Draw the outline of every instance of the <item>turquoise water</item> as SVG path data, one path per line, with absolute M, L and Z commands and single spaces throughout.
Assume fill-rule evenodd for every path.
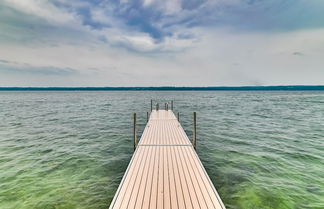
M 87 208 L 92 209 L 107 208 L 115 192 L 132 155 L 132 123 L 131 114 L 137 111 L 139 123 L 139 134 L 143 130 L 151 99 L 159 99 L 162 103 L 166 100 L 175 100 L 175 112 L 181 111 L 181 122 L 188 135 L 192 136 L 192 112 L 197 110 L 198 120 L 198 153 L 227 208 L 262 209 L 278 208 L 283 209 L 324 209 L 324 92 L 194 92 L 0 92 L 0 209 L 48 209 L 53 208 L 60 209 Z

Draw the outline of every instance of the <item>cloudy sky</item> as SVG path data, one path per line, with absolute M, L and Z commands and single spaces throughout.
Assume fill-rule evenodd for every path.
M 324 0 L 116 0 L 0 0 L 0 86 L 224 86 L 259 85 L 315 85 L 324 84 Z

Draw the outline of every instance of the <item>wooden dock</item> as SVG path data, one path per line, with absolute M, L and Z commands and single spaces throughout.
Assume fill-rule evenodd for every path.
M 153 110 L 132 158 L 110 206 L 110 209 L 194 209 L 207 209 L 211 208 L 220 209 L 225 209 L 225 207 L 203 166 L 194 148 L 179 122 L 174 114 L 171 110 Z

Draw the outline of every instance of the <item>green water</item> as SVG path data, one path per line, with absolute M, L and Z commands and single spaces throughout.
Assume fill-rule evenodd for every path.
M 324 92 L 195 92 L 0 92 L 0 209 L 74 209 L 92 209 L 107 208 L 115 192 L 132 155 L 132 123 L 131 114 L 137 111 L 139 123 L 139 132 L 143 131 L 150 99 L 159 99 L 162 103 L 166 100 L 175 100 L 175 112 L 181 111 L 181 122 L 190 138 L 192 123 L 192 111 L 197 111 L 198 119 L 198 153 L 207 171 L 215 185 L 227 208 L 262 209 L 278 208 L 283 209 L 324 209 Z

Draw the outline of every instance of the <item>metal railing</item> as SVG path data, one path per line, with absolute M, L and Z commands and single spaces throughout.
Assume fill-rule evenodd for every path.
M 195 150 L 196 150 L 197 142 L 197 116 L 196 112 L 193 112 L 193 133 L 192 144 Z M 136 113 L 133 113 L 133 132 L 134 150 L 135 150 L 138 144 L 137 131 L 137 122 Z M 169 111 L 169 103 L 165 103 L 165 110 L 168 111 Z M 172 99 L 171 104 L 171 109 L 173 112 L 174 107 L 174 103 Z M 179 123 L 180 121 L 180 114 L 178 111 L 177 115 L 177 119 Z M 156 103 L 156 111 L 159 111 L 159 103 Z M 151 100 L 151 113 L 153 110 L 153 100 Z M 148 111 L 146 115 L 147 119 L 147 123 L 149 120 L 149 113 Z

